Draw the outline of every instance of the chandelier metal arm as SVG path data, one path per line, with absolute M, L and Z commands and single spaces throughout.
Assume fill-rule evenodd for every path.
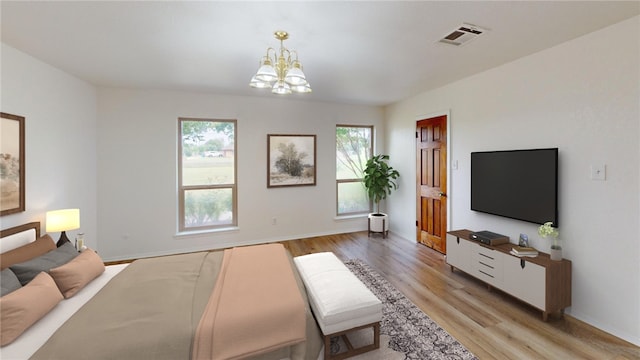
M 295 55 L 295 59 L 293 59 L 294 63 L 296 61 L 298 61 L 298 54 L 296 50 L 291 50 L 290 53 L 290 58 L 289 56 L 290 63 L 292 59 L 291 58 L 292 55 Z
M 266 57 L 270 59 L 272 59 L 269 56 L 269 51 L 273 51 L 273 57 L 274 59 L 277 55 L 277 53 L 276 49 L 275 49 L 271 47 L 267 48 L 267 49 L 265 57 Z

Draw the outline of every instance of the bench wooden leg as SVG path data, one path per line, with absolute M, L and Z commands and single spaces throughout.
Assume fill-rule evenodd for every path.
M 331 358 L 331 346 L 330 348 L 331 340 L 331 336 L 324 336 L 324 359 L 326 360 L 330 360 Z
M 341 360 L 374 350 L 380 348 L 380 322 L 375 322 L 377 323 L 369 324 L 324 336 L 324 346 L 325 344 L 324 357 L 325 360 Z M 363 329 L 373 327 L 373 343 L 355 349 L 347 337 L 347 334 L 359 330 Z M 347 351 L 341 352 L 332 356 L 330 346 L 333 337 L 341 337 L 347 347 Z

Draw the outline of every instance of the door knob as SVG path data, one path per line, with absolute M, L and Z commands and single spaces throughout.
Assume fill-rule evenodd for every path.
M 445 197 L 446 195 L 447 194 L 443 192 L 439 192 L 438 195 L 441 197 Z

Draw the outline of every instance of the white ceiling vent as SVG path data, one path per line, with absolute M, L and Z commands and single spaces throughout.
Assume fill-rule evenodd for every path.
M 467 43 L 476 38 L 484 33 L 489 30 L 469 24 L 462 24 L 457 28 L 441 39 L 439 42 L 452 45 L 459 46 L 463 45 Z

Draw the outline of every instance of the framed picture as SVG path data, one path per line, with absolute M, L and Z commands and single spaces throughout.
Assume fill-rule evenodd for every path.
M 19 212 L 25 211 L 25 118 L 20 116 L 0 112 L 0 216 L 2 216 Z
M 521 233 L 519 237 L 519 246 L 525 247 L 529 247 L 528 238 L 529 237 L 525 234 L 523 234 Z
M 304 186 L 316 186 L 316 135 L 295 135 L 267 134 L 267 159 L 268 163 L 267 172 L 267 187 Z

